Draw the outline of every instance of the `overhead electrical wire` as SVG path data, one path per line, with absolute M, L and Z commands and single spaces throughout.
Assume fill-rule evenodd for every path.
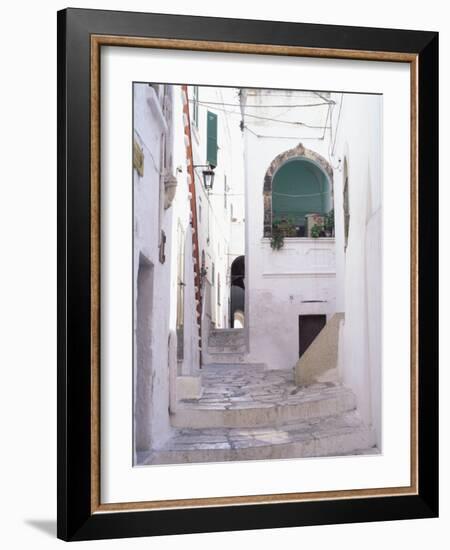
M 330 93 L 328 92 L 323 92 L 321 93 L 316 91 L 306 90 L 293 90 L 291 94 L 281 93 L 279 94 L 272 91 L 269 93 L 265 93 L 263 89 L 258 89 L 259 96 L 264 97 L 288 97 L 290 98 L 295 97 L 294 94 L 301 94 L 302 97 L 305 97 L 305 94 L 309 94 L 310 97 L 316 96 L 321 98 L 324 102 L 329 103 L 333 103 L 333 100 L 326 98 L 322 93 Z
M 269 135 L 259 134 L 254 131 L 246 125 L 242 127 L 246 129 L 256 137 L 264 139 L 278 139 L 301 140 L 320 140 L 324 138 L 320 136 L 293 136 L 273 135 Z M 329 128 L 324 128 L 324 131 Z
M 333 104 L 335 103 L 334 100 L 328 99 L 321 94 L 320 92 L 316 91 L 312 92 L 317 96 L 324 101 L 329 104 Z
M 328 121 L 332 107 L 333 106 L 329 105 L 327 111 L 327 116 L 325 120 L 325 125 L 323 133 L 321 139 L 324 140 L 325 138 L 326 131 L 327 127 Z M 331 130 L 331 126 L 330 124 L 330 128 Z
M 264 117 L 257 115 L 246 113 L 245 116 L 261 120 L 264 120 L 274 122 L 281 124 L 286 124 L 296 126 L 300 126 L 312 129 L 323 129 L 325 126 L 318 126 L 310 125 L 306 123 L 298 121 L 287 121 L 269 117 Z M 241 116 L 241 113 L 236 111 L 232 111 L 218 107 L 216 107 L 213 109 L 227 113 Z M 199 101 L 198 104 L 207 107 L 208 105 L 204 103 Z
M 332 122 L 333 118 L 333 114 L 335 105 L 331 105 L 330 129 L 330 140 L 328 146 L 328 159 L 333 169 L 339 169 L 339 163 L 337 166 L 333 166 L 332 157 L 334 157 L 334 153 L 339 126 L 344 96 L 344 94 L 342 91 L 341 97 L 335 131 L 333 140 L 333 126 Z
M 315 107 L 329 105 L 335 102 L 327 102 L 323 101 L 325 102 L 310 104 L 296 104 L 292 105 L 284 104 L 267 104 L 249 105 L 245 105 L 246 108 L 284 108 L 288 107 L 292 108 Z M 227 103 L 221 102 L 217 102 L 202 100 L 203 101 L 190 99 L 189 102 L 192 103 L 196 103 L 208 105 L 218 105 L 229 106 L 239 108 L 240 104 Z
M 341 96 L 341 100 L 339 108 L 337 124 L 336 123 L 336 128 L 331 155 L 333 156 L 336 143 L 337 133 L 338 131 L 341 114 L 342 106 L 343 105 L 344 93 L 342 93 Z

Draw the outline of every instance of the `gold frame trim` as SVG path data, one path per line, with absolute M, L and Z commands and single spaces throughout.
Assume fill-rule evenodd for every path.
M 297 502 L 359 498 L 414 495 L 418 493 L 418 195 L 418 54 L 320 48 L 171 39 L 130 37 L 110 35 L 91 35 L 90 98 L 91 127 L 90 131 L 91 225 L 91 427 L 91 513 L 211 507 L 270 503 Z M 135 47 L 234 53 L 383 61 L 410 63 L 410 82 L 411 174 L 410 219 L 411 225 L 410 266 L 411 289 L 411 485 L 404 487 L 276 494 L 135 502 L 102 504 L 100 498 L 100 203 L 100 51 L 102 46 Z

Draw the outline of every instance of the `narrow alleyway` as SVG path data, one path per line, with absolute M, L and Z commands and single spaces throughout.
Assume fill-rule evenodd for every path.
M 148 83 L 140 82 L 133 86 L 134 270 L 135 352 L 134 387 L 134 463 L 139 465 L 330 456 L 377 452 L 381 447 L 381 277 L 382 253 L 381 154 L 382 98 L 372 94 L 350 94 L 309 90 L 285 90 Z
M 362 422 L 356 408 L 355 396 L 351 391 L 339 384 L 329 382 L 300 388 L 295 385 L 293 370 L 267 370 L 261 365 L 236 365 L 210 364 L 203 370 L 203 395 L 198 399 L 182 400 L 176 413 L 171 420 L 176 432 L 162 449 L 149 453 L 144 463 L 149 464 L 267 459 L 370 453 L 375 453 L 373 434 Z

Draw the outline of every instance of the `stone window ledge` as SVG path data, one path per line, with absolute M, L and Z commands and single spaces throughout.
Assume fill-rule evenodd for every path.
M 335 237 L 320 237 L 316 238 L 304 237 L 284 237 L 284 241 L 287 243 L 300 243 L 309 244 L 313 243 L 334 244 L 335 242 Z M 263 244 L 269 244 L 270 246 L 271 237 L 262 237 L 261 242 Z

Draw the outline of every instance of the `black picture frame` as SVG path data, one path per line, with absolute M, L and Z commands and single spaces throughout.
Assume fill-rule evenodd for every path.
M 436 517 L 438 513 L 438 120 L 438 33 L 432 32 L 323 25 L 79 9 L 67 9 L 58 12 L 58 453 L 58 537 L 65 540 L 78 540 L 253 529 Z M 92 485 L 97 482 L 92 465 L 92 380 L 91 363 L 94 350 L 91 335 L 91 224 L 91 39 L 92 35 L 102 35 L 289 46 L 359 52 L 394 52 L 417 55 L 417 78 L 418 248 L 418 412 L 418 494 L 362 498 L 322 499 L 309 501 L 181 508 L 107 512 L 95 513 L 92 507 Z

